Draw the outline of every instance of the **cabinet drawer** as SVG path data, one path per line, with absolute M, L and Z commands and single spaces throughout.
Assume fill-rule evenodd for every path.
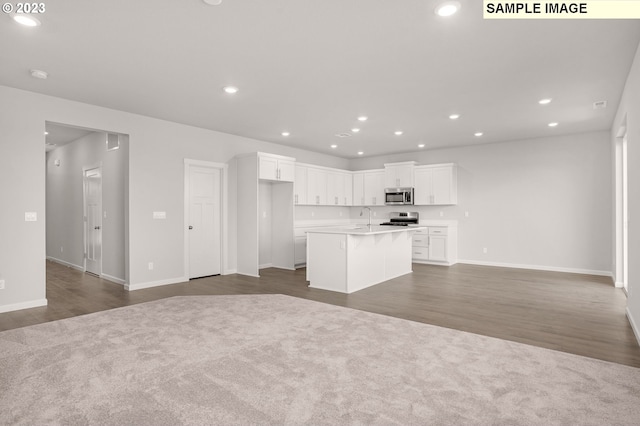
M 429 235 L 447 235 L 447 227 L 429 227 Z
M 428 248 L 422 248 L 418 247 L 412 249 L 412 258 L 418 260 L 428 260 L 429 256 L 428 255 Z
M 424 235 L 414 235 L 412 238 L 412 245 L 414 248 L 417 247 L 428 247 L 428 236 Z
M 413 235 L 420 235 L 420 234 L 424 235 L 428 235 L 428 228 L 424 228 L 413 231 L 416 233 Z

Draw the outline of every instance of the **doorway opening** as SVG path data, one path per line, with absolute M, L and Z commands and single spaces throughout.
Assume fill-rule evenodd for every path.
M 58 123 L 45 122 L 46 180 L 46 259 L 82 271 L 116 283 L 124 285 L 129 282 L 128 254 L 128 186 L 129 140 L 128 135 Z

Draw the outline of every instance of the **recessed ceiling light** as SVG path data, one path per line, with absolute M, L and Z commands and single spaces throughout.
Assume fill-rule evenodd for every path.
M 41 22 L 36 18 L 31 15 L 23 14 L 14 14 L 13 17 L 14 21 L 22 25 L 32 27 L 40 26 Z
M 203 0 L 203 2 L 209 5 L 216 6 L 221 4 L 222 2 L 222 0 Z
M 331 145 L 330 147 L 334 149 L 337 148 L 337 145 L 335 144 Z
M 453 120 L 460 118 L 459 117 L 461 116 L 458 114 L 452 114 L 448 117 Z
M 280 134 L 285 137 L 290 136 L 290 132 L 285 131 Z
M 554 127 L 558 126 L 559 123 L 555 122 L 552 122 L 547 125 L 550 127 Z
M 49 133 L 50 132 L 46 131 L 45 130 L 44 135 L 48 135 Z
M 367 121 L 368 117 L 366 116 L 360 116 L 359 115 L 358 120 L 362 122 Z
M 403 131 L 396 131 L 393 133 L 397 136 L 399 136 L 403 134 Z
M 357 133 L 361 130 L 358 128 L 353 128 L 350 130 L 354 133 Z
M 30 70 L 30 75 L 35 78 L 42 79 L 44 80 L 48 78 L 48 73 L 44 71 L 40 70 L 39 70 L 34 69 Z
M 424 148 L 425 146 L 425 144 L 419 144 L 418 147 L 420 148 Z
M 481 132 L 477 132 L 473 134 L 475 135 L 473 136 L 479 137 L 483 136 L 483 133 Z
M 357 153 L 358 155 L 362 155 L 365 153 L 362 151 L 358 151 Z
M 227 93 L 230 94 L 234 94 L 238 92 L 239 89 L 237 87 L 233 86 L 226 86 L 222 89 Z
M 447 17 L 452 15 L 458 12 L 461 7 L 460 3 L 456 1 L 450 1 L 439 4 L 435 10 L 436 14 L 443 17 Z
M 538 103 L 542 105 L 546 105 L 550 103 L 553 100 L 550 98 L 546 98 L 544 99 L 540 99 Z

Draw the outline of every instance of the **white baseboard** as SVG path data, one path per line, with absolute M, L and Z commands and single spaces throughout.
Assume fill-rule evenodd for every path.
M 222 275 L 226 275 L 237 274 L 237 269 L 227 269 L 223 271 Z
M 492 266 L 510 268 L 524 269 L 571 273 L 604 276 L 613 278 L 611 271 L 604 271 L 575 268 L 557 267 L 540 265 L 518 264 L 494 262 L 479 261 L 473 260 L 459 260 L 458 263 L 485 266 Z
M 40 299 L 24 302 L 13 304 L 0 306 L 0 313 L 4 313 L 9 312 L 26 309 L 38 307 L 47 306 L 48 302 L 46 298 L 44 299 Z
M 266 263 L 268 264 L 263 264 L 259 265 L 259 269 L 262 269 L 269 268 L 273 267 L 273 264 L 271 263 Z
M 135 284 L 124 284 L 126 290 L 131 291 L 161 286 L 179 283 L 186 282 L 190 280 L 186 277 L 178 277 L 172 279 L 162 280 L 151 282 L 147 282 Z
M 624 288 L 624 283 L 619 281 L 615 281 L 614 283 L 616 288 Z
M 633 331 L 637 341 L 639 345 L 640 343 L 640 330 L 636 324 L 634 320 L 628 307 L 626 309 L 626 315 L 628 319 Z
M 49 260 L 62 265 L 75 269 L 79 271 L 84 272 L 84 267 L 82 266 L 76 265 L 66 261 L 49 256 L 47 256 L 47 260 Z
M 122 285 L 125 285 L 125 280 L 120 278 L 114 277 L 107 274 L 102 274 L 101 277 L 102 278 L 111 282 Z

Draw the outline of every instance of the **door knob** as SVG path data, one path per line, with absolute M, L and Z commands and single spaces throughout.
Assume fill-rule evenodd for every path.
M 193 229 L 193 226 L 189 226 L 188 229 L 191 230 Z
M 99 230 L 100 228 L 100 226 L 95 226 L 94 228 L 95 230 Z

